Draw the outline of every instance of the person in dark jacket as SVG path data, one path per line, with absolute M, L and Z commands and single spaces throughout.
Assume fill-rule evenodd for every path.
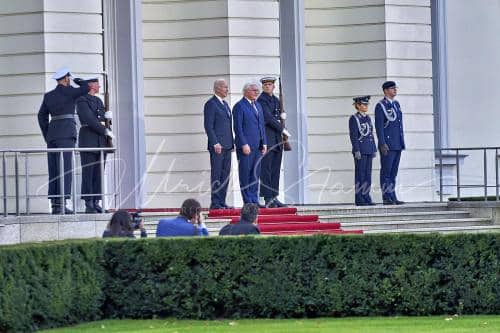
M 103 233 L 103 238 L 118 237 L 135 238 L 134 234 L 134 230 L 133 221 L 130 213 L 125 210 L 117 210 L 113 215 L 106 229 Z M 141 233 L 141 238 L 147 238 L 147 233 L 144 227 L 144 220 L 142 219 L 138 227 Z
M 71 74 L 68 68 L 65 67 L 60 69 L 51 77 L 56 80 L 57 84 L 56 88 L 45 94 L 40 108 L 38 114 L 38 120 L 41 131 L 48 148 L 74 148 L 77 136 L 75 117 L 75 103 L 78 97 L 88 94 L 88 83 L 76 77 L 73 81 L 81 87 L 77 88 L 71 86 Z M 60 153 L 48 153 L 48 164 L 49 182 L 48 195 L 51 202 L 52 210 L 52 214 L 69 213 L 73 212 L 66 208 L 65 200 L 70 197 L 72 184 L 72 156 L 71 152 L 63 153 L 64 185 L 64 194 L 61 193 L 60 160 Z
M 81 127 L 79 134 L 79 148 L 106 148 L 106 136 L 114 138 L 113 132 L 105 127 L 105 121 L 112 118 L 111 111 L 104 111 L 104 106 L 102 100 L 95 95 L 99 93 L 100 86 L 97 77 L 87 80 L 89 88 L 89 94 L 82 96 L 77 100 L 77 113 L 80 119 Z M 104 171 L 106 155 L 102 154 L 98 151 L 80 152 L 82 171 L 82 177 L 81 190 L 82 198 L 85 202 L 85 213 L 103 213 L 103 208 L 98 204 L 102 197 L 98 194 L 102 193 L 101 184 L 101 166 Z
M 232 118 L 231 109 L 225 99 L 228 94 L 228 86 L 225 80 L 219 79 L 214 82 L 214 95 L 204 104 L 204 126 L 208 139 L 208 150 L 210 154 L 211 174 L 211 202 L 210 209 L 223 209 L 234 208 L 226 205 L 226 197 L 230 177 L 231 163 L 231 155 L 234 150 L 234 140 L 232 126 Z
M 258 214 L 258 205 L 251 203 L 247 203 L 242 207 L 240 216 L 240 220 L 235 224 L 229 224 L 225 226 L 220 230 L 219 234 L 220 236 L 235 235 L 256 235 L 260 234 L 260 231 L 256 225 Z
M 268 148 L 267 153 L 263 156 L 261 164 L 260 183 L 260 196 L 264 198 L 266 207 L 270 208 L 281 207 L 287 206 L 277 199 L 279 193 L 279 182 L 283 151 L 283 134 L 290 136 L 290 134 L 282 125 L 280 120 L 282 116 L 280 106 L 280 99 L 274 95 L 276 77 L 265 77 L 260 80 L 262 84 L 262 92 L 257 100 L 261 105 L 263 110 L 265 126 L 265 130 Z
M 372 173 L 372 161 L 376 153 L 376 147 L 373 132 L 373 124 L 368 114 L 367 114 L 370 96 L 362 96 L 353 98 L 355 107 L 357 112 L 349 118 L 349 130 L 355 167 L 355 205 L 360 206 L 375 205 L 370 197 Z

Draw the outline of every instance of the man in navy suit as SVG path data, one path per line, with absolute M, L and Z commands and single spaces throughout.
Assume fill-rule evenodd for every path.
M 237 156 L 239 163 L 239 175 L 240 187 L 244 203 L 254 203 L 262 207 L 258 201 L 258 190 L 260 171 L 260 163 L 262 156 L 267 152 L 267 143 L 265 131 L 263 110 L 260 104 L 257 100 L 259 93 L 259 86 L 255 83 L 246 83 L 243 88 L 244 97 L 233 107 L 233 116 Z
M 228 104 L 224 99 L 228 94 L 228 86 L 225 80 L 219 79 L 214 82 L 214 96 L 207 101 L 204 106 L 204 127 L 208 137 L 208 149 L 210 154 L 211 172 L 211 209 L 220 209 L 231 208 L 226 203 L 226 197 L 231 167 L 231 153 L 234 147 L 234 141 L 232 127 L 231 110 Z
M 377 103 L 375 110 L 375 124 L 381 158 L 380 182 L 382 191 L 383 205 L 403 204 L 404 202 L 397 199 L 395 190 L 396 186 L 396 178 L 398 171 L 401 153 L 405 148 L 402 113 L 400 104 L 395 98 L 397 94 L 397 87 L 395 81 L 385 81 L 382 86 L 384 97 L 381 101 Z

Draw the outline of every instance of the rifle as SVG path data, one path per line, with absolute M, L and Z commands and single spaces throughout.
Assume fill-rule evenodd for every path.
M 104 112 L 109 111 L 109 88 L 108 77 L 107 73 L 103 72 L 104 84 Z M 109 148 L 113 148 L 113 145 L 112 138 L 108 136 L 106 136 L 106 146 Z M 111 119 L 105 119 L 105 128 L 111 131 L 111 126 L 112 122 Z
M 281 81 L 281 77 L 279 77 L 279 95 L 280 109 L 280 113 L 284 113 L 285 112 L 283 104 L 283 93 Z M 284 134 L 282 134 L 283 142 L 283 147 L 284 151 L 291 151 L 292 149 L 290 142 L 288 140 L 288 136 Z M 281 118 L 280 117 L 280 122 L 282 126 L 282 128 L 285 128 L 285 120 Z

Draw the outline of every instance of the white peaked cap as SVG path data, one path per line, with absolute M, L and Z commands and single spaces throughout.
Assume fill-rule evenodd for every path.
M 53 74 L 52 79 L 58 80 L 64 78 L 66 75 L 71 74 L 69 68 L 67 67 L 63 67 L 59 69 Z

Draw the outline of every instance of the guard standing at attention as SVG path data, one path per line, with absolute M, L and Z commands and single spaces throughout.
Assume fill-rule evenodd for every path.
M 89 93 L 77 99 L 77 113 L 80 119 L 81 127 L 79 134 L 79 148 L 107 148 L 106 137 L 107 136 L 114 140 L 113 132 L 105 127 L 105 121 L 112 118 L 112 111 L 105 111 L 103 101 L 95 95 L 99 93 L 100 86 L 98 78 L 93 78 L 86 81 L 89 87 Z M 85 202 L 85 213 L 102 213 L 103 209 L 98 202 L 102 199 L 101 176 L 101 163 L 103 163 L 102 170 L 104 169 L 106 154 L 102 155 L 103 159 L 102 161 L 100 151 L 80 152 L 82 171 L 82 179 L 81 190 L 82 198 Z
M 279 190 L 280 171 L 281 167 L 283 152 L 283 134 L 290 136 L 290 134 L 282 125 L 280 121 L 281 117 L 280 100 L 274 94 L 276 77 L 265 77 L 260 80 L 262 84 L 262 92 L 257 100 L 261 105 L 263 109 L 266 136 L 268 147 L 267 153 L 263 156 L 261 164 L 260 185 L 260 196 L 264 198 L 266 207 L 271 208 L 284 207 L 288 206 L 278 200 Z
M 397 94 L 397 87 L 395 81 L 385 81 L 382 86 L 384 98 L 377 103 L 375 110 L 375 123 L 378 140 L 378 144 L 381 155 L 380 183 L 382 192 L 383 204 L 386 205 L 404 204 L 404 202 L 397 199 L 396 192 L 396 179 L 398 171 L 401 153 L 405 148 L 403 125 L 403 116 L 399 102 L 395 98 Z
M 88 93 L 88 84 L 84 80 L 76 78 L 73 81 L 81 87 L 77 88 L 71 86 L 71 74 L 69 69 L 65 67 L 58 70 L 52 77 L 57 81 L 57 85 L 55 89 L 45 94 L 40 108 L 38 114 L 38 120 L 41 131 L 48 148 L 74 148 L 77 136 L 75 117 L 75 102 L 77 98 Z M 66 199 L 70 198 L 72 181 L 72 152 L 63 153 L 64 175 L 64 198 L 61 190 L 59 165 L 60 165 L 60 153 L 56 152 L 54 153 L 48 153 L 48 162 L 49 184 L 48 195 L 51 201 L 52 210 L 52 214 L 60 214 L 63 212 L 67 214 L 74 213 L 66 207 Z
M 371 185 L 372 161 L 376 153 L 376 147 L 373 132 L 373 127 L 372 122 L 368 114 L 367 114 L 370 96 L 362 96 L 353 98 L 354 102 L 354 106 L 357 112 L 349 118 L 349 130 L 355 166 L 355 204 L 358 206 L 364 206 L 375 205 L 370 197 Z

